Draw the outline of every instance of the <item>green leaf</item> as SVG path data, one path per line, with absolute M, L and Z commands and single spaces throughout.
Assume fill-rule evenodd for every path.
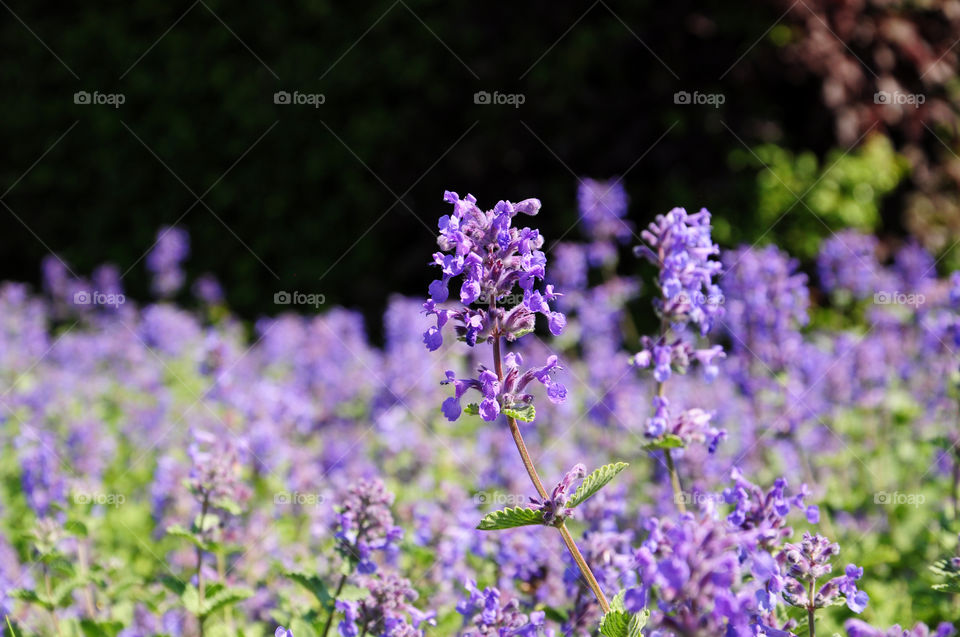
M 224 588 L 211 595 L 205 597 L 203 605 L 203 612 L 202 616 L 206 617 L 227 606 L 232 605 L 247 599 L 254 595 L 253 591 L 244 587 L 232 587 L 228 588 Z
M 46 597 L 42 597 L 35 591 L 28 589 L 13 589 L 7 593 L 11 598 L 18 599 L 25 602 L 38 604 L 50 610 L 54 607 Z
M 346 584 L 341 590 L 340 594 L 337 599 L 345 601 L 360 601 L 365 599 L 370 596 L 370 592 L 367 588 L 349 584 Z
M 175 537 L 187 540 L 202 550 L 206 550 L 206 545 L 199 537 L 179 524 L 171 525 L 166 528 L 166 534 L 169 536 Z
M 503 408 L 503 414 L 524 422 L 532 422 L 535 418 L 535 406 L 531 403 L 526 404 L 517 404 L 506 407 Z
M 182 596 L 186 587 L 186 583 L 182 580 L 171 575 L 162 575 L 159 582 L 166 588 L 178 596 Z
M 645 608 L 639 612 L 632 615 L 627 628 L 627 637 L 641 637 L 642 630 L 645 626 L 649 618 L 649 611 Z
M 620 462 L 605 465 L 597 469 L 586 477 L 572 497 L 566 505 L 571 508 L 575 507 L 593 495 L 608 483 L 619 473 L 629 466 L 628 463 Z
M 643 449 L 648 450 L 683 448 L 685 445 L 681 438 L 673 434 L 664 434 L 663 436 L 643 445 Z
M 229 498 L 223 498 L 215 501 L 212 505 L 227 512 L 235 516 L 240 516 L 243 512 L 243 508 L 235 501 Z
M 464 409 L 463 412 L 468 415 L 479 415 L 479 407 L 478 403 L 468 403 Z
M 301 571 L 285 571 L 284 575 L 302 586 L 312 593 L 324 608 L 332 607 L 333 599 L 325 583 L 322 578 L 315 574 L 311 574 Z
M 80 621 L 80 627 L 84 637 L 114 637 L 122 631 L 124 627 L 122 623 L 118 621 L 104 621 L 100 622 L 89 619 L 84 619 Z
M 88 528 L 84 523 L 78 520 L 68 520 L 64 525 L 64 530 L 69 533 L 78 537 L 87 537 L 88 533 Z
M 521 507 L 508 508 L 510 507 L 487 514 L 478 525 L 476 529 L 483 530 L 496 530 L 531 525 L 543 524 L 542 512 L 538 510 Z
M 10 633 L 10 637 L 16 637 L 16 634 L 11 624 L 9 615 L 5 615 L 5 617 L 6 623 Z
M 612 610 L 605 614 L 602 619 L 600 625 L 600 633 L 606 637 L 627 637 L 628 626 L 631 619 L 629 614 L 623 610 Z

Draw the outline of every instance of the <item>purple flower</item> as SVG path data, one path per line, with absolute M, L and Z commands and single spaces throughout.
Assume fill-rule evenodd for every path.
M 184 282 L 184 274 L 180 267 L 181 263 L 189 255 L 189 236 L 185 230 L 174 227 L 164 227 L 159 230 L 154 244 L 146 259 L 147 268 L 152 272 L 154 277 L 152 283 L 153 290 L 159 297 L 169 297 L 176 293 L 182 286 Z

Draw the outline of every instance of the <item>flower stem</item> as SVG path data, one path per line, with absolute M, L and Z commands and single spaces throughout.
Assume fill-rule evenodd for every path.
M 197 574 L 198 606 L 202 614 L 205 594 L 205 586 L 202 565 L 203 551 L 200 546 L 196 546 L 196 570 Z M 198 532 L 202 540 L 204 533 L 205 520 L 209 504 L 209 494 L 205 494 L 202 503 Z M 198 617 L 199 631 L 200 637 L 204 636 L 204 623 L 205 617 L 200 613 Z
M 341 594 L 346 581 L 348 577 L 346 573 L 343 573 L 340 579 L 333 597 L 334 606 L 330 610 L 329 614 L 322 633 L 321 632 L 322 637 L 327 637 L 333 622 L 334 615 L 336 614 L 336 608 L 335 606 L 336 600 Z
M 604 613 L 608 613 L 611 609 L 604 593 L 586 561 L 563 522 L 561 522 L 556 526 L 566 546 L 592 591 L 596 597 Z M 549 496 L 540 478 L 528 451 L 516 421 L 513 417 L 507 417 L 509 427 L 524 466 L 536 490 L 543 501 L 547 500 Z M 493 346 L 495 370 L 499 380 L 503 380 L 500 340 L 499 336 L 494 336 Z
M 677 470 L 671 454 L 670 449 L 664 449 L 665 461 L 669 472 L 671 485 L 674 496 L 674 500 L 678 510 L 681 514 L 686 514 L 686 505 L 684 499 L 684 495 Z
M 809 637 L 815 637 L 814 604 L 815 580 L 810 581 L 808 605 L 808 615 Z

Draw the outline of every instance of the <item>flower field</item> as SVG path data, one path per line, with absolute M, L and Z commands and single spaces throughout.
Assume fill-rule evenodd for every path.
M 583 180 L 577 193 L 578 226 L 564 237 L 543 237 L 536 220 L 552 213 L 538 199 L 496 200 L 516 193 L 438 194 L 436 252 L 423 254 L 423 297 L 392 297 L 379 325 L 341 306 L 244 322 L 232 314 L 215 279 L 184 276 L 191 238 L 179 228 L 162 228 L 145 263 L 157 301 L 140 305 L 124 297 L 119 269 L 109 265 L 81 274 L 52 254 L 43 263 L 43 290 L 12 282 L 0 286 L 0 606 L 10 635 L 367 637 L 580 635 L 682 637 L 758 636 L 947 637 L 960 617 L 960 273 L 951 274 L 918 244 L 844 230 L 828 235 L 805 270 L 785 245 L 718 246 L 708 210 L 634 211 L 619 180 Z M 196 300 L 178 305 L 171 298 L 187 287 Z

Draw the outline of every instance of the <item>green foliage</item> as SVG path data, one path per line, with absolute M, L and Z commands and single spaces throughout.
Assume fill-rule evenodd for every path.
M 535 419 L 536 411 L 534 406 L 531 402 L 527 404 L 510 406 L 503 409 L 504 416 L 511 417 L 524 422 L 531 422 Z
M 813 152 L 797 152 L 772 144 L 761 145 L 752 150 L 736 149 L 729 156 L 733 168 L 745 167 L 756 171 L 757 220 L 763 228 L 771 228 L 770 236 L 799 256 L 808 257 L 815 255 L 821 241 L 833 229 L 852 227 L 867 231 L 877 230 L 881 220 L 880 209 L 884 197 L 896 188 L 908 171 L 907 159 L 896 153 L 889 139 L 879 134 L 873 134 L 859 147 L 849 151 L 838 149 L 830 151 L 822 163 Z
M 643 449 L 648 451 L 679 448 L 683 448 L 685 446 L 682 439 L 674 434 L 665 434 L 643 445 Z
M 530 525 L 544 524 L 543 519 L 542 512 L 538 510 L 521 507 L 507 508 L 489 513 L 484 517 L 478 525 L 476 529 L 483 530 L 495 530 L 512 528 Z
M 589 498 L 596 493 L 614 478 L 618 474 L 629 466 L 628 463 L 620 462 L 605 465 L 597 469 L 587 476 L 567 503 L 567 507 L 574 508 Z
M 624 591 L 620 591 L 610 602 L 610 611 L 602 617 L 600 625 L 600 633 L 605 637 L 640 637 L 642 630 L 649 618 L 649 611 L 644 609 L 636 613 L 629 613 L 623 606 Z

